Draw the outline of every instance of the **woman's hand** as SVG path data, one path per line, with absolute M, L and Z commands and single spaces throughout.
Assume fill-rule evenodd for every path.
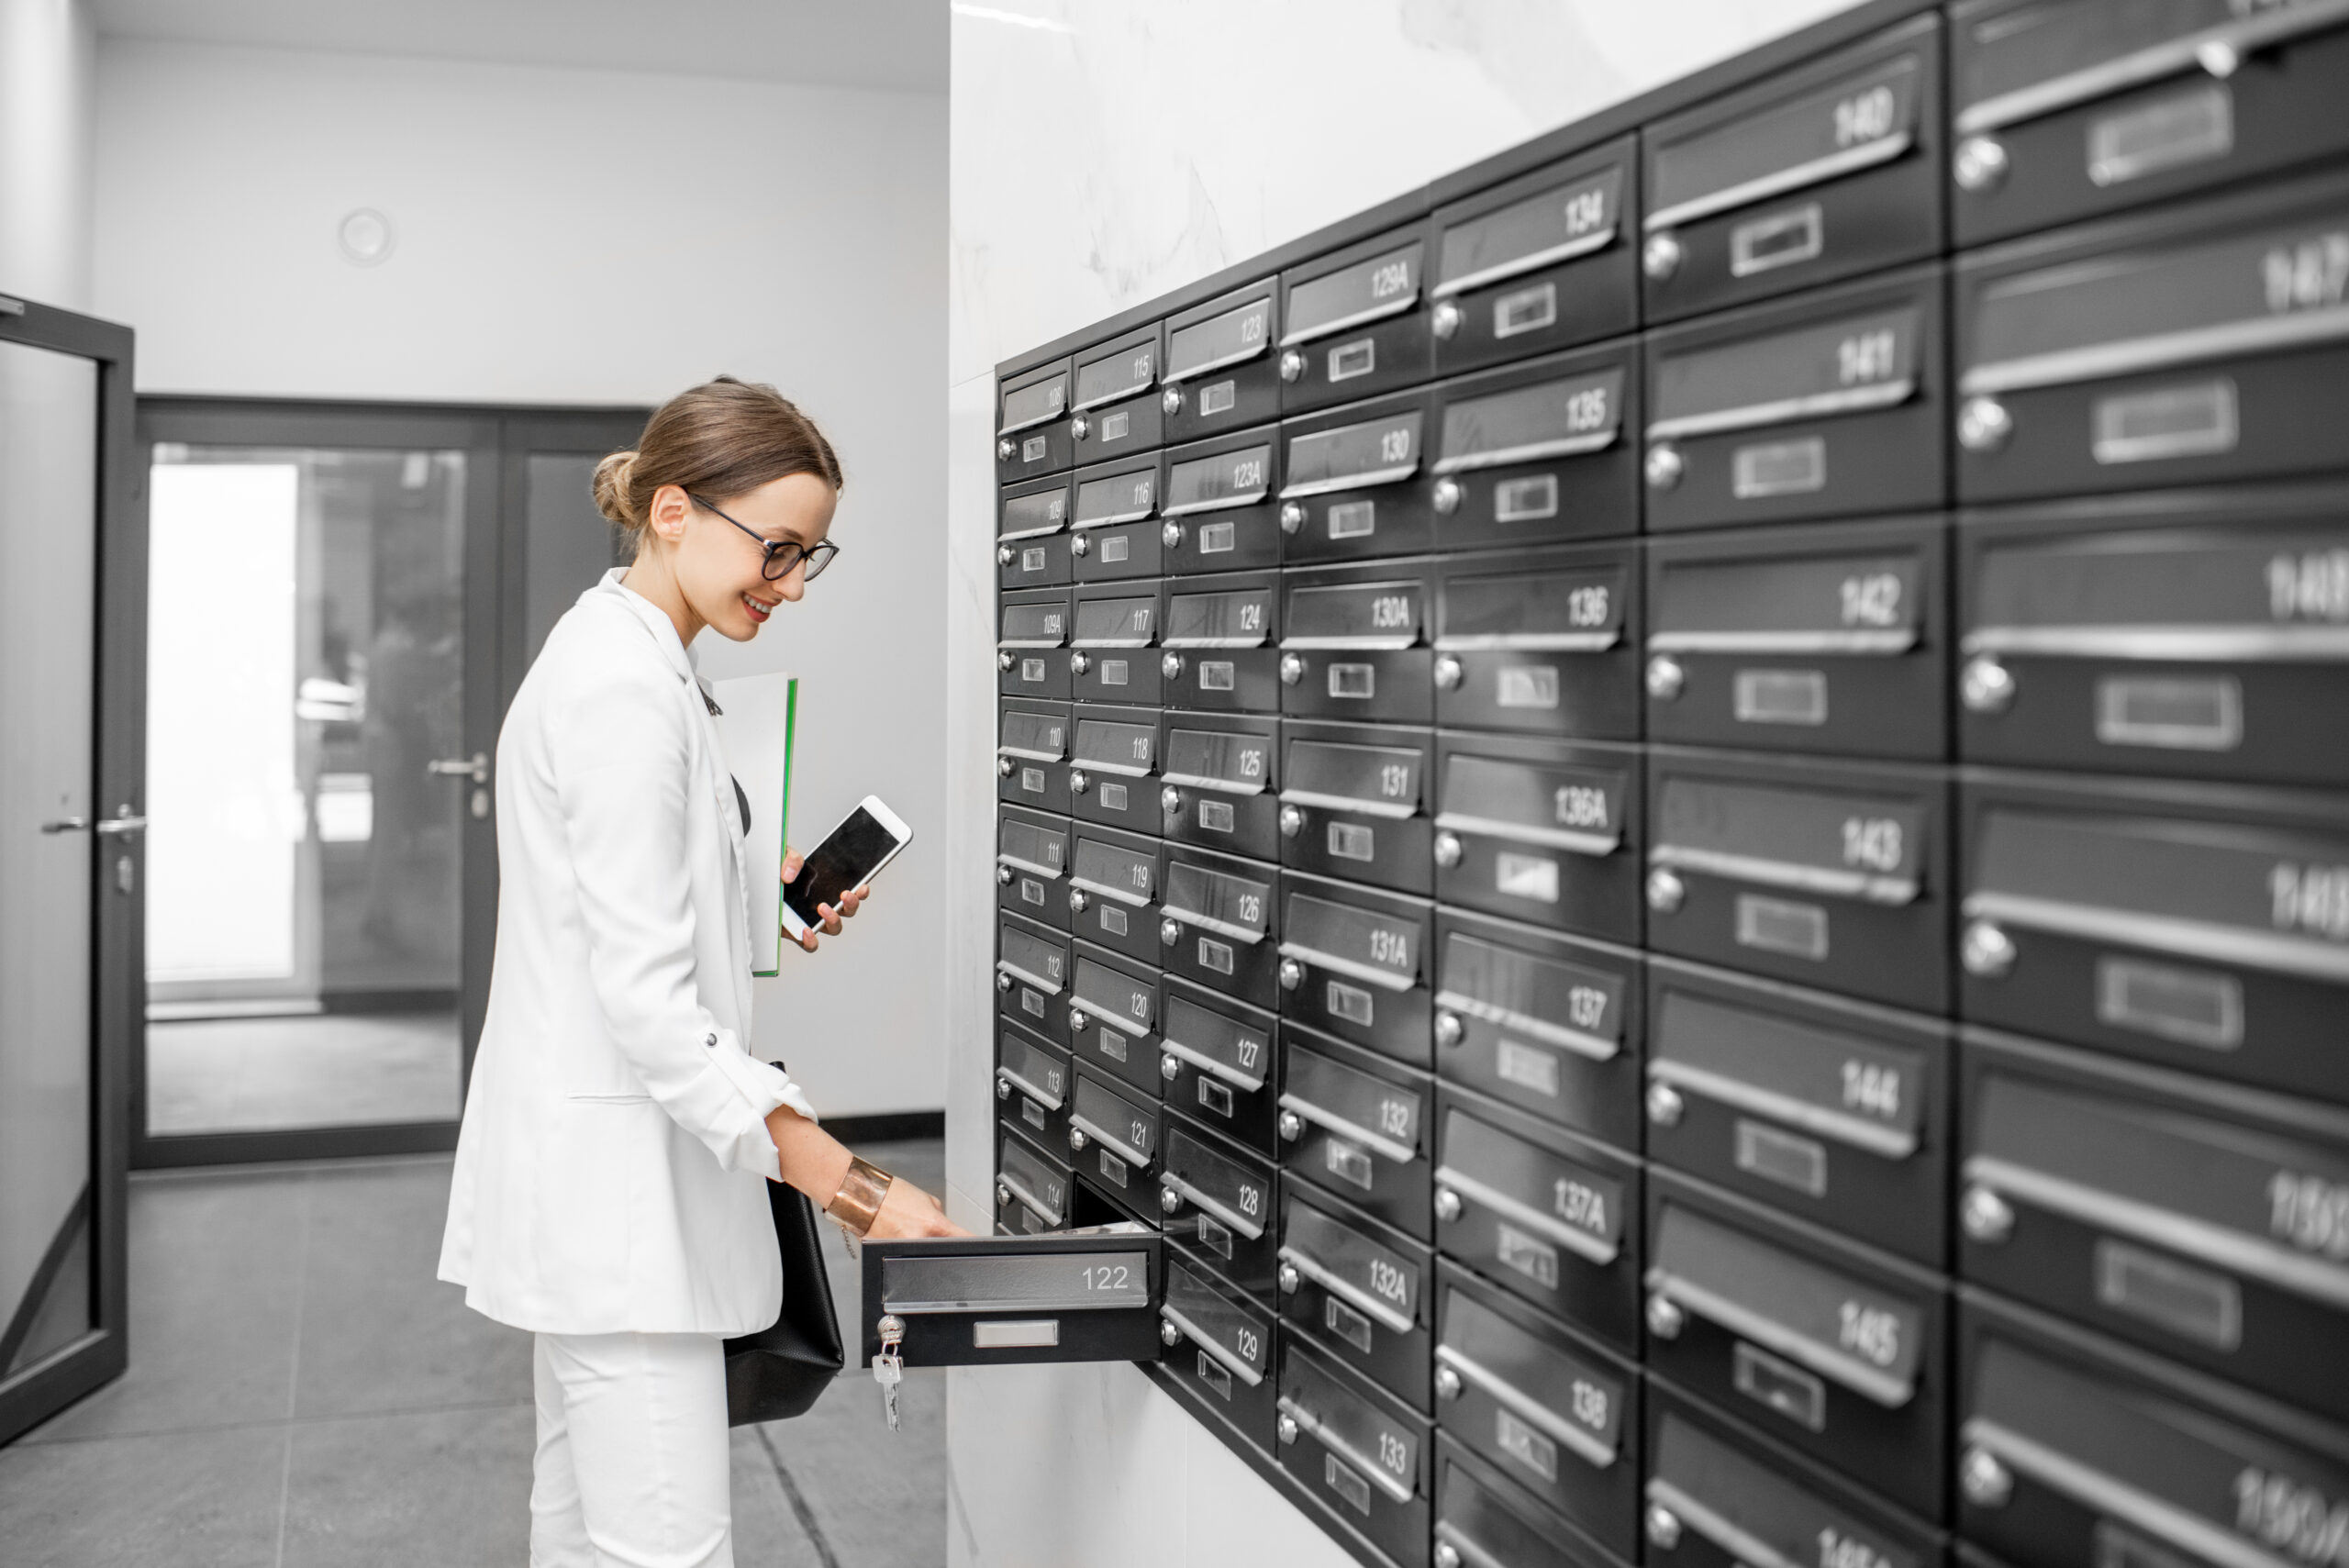
M 839 936 L 841 931 L 841 921 L 855 915 L 862 904 L 870 895 L 869 885 L 860 887 L 843 895 L 838 906 L 818 904 L 817 908 L 821 919 L 820 929 L 824 936 Z M 805 861 L 798 852 L 786 849 L 780 879 L 786 884 L 795 881 Z M 802 932 L 799 944 L 809 952 L 818 951 L 818 939 L 815 929 Z
M 893 1179 L 866 1239 L 892 1239 L 965 1236 L 970 1234 L 945 1217 L 935 1200 L 922 1189 L 900 1176 Z

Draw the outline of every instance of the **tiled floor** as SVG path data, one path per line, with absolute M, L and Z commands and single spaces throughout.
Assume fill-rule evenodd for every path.
M 460 1113 L 462 1062 L 456 1015 L 429 1013 L 272 1017 L 150 1022 L 147 1031 L 149 1131 L 172 1134 L 455 1119 Z
M 152 1173 L 134 1177 L 130 1206 L 130 1367 L 124 1376 L 0 1451 L 0 1561 L 8 1568 L 465 1568 L 526 1564 L 532 1419 L 529 1338 L 467 1310 L 457 1289 L 433 1279 L 451 1169 L 446 1155 L 407 1160 Z M 945 1558 L 944 1381 L 937 1372 L 907 1375 L 903 1431 L 888 1433 L 870 1375 L 852 1370 L 804 1418 L 733 1432 L 735 1560 L 745 1568 L 933 1568 Z M 876 1162 L 940 1191 L 941 1145 L 933 1141 L 863 1148 Z M 854 1268 L 836 1251 L 829 1271 L 853 1357 Z

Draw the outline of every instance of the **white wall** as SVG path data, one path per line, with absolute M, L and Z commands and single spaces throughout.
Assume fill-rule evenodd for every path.
M 1850 0 L 1001 0 L 955 15 L 952 42 L 952 339 L 948 400 L 947 739 L 953 781 L 947 1177 L 958 1218 L 983 1226 L 991 1211 L 992 820 L 993 363 L 1435 179 L 1510 145 L 1841 8 Z M 1136 1568 L 1220 1568 L 1238 1562 L 1335 1568 L 1351 1562 L 1128 1365 L 952 1373 L 949 1406 L 952 1562 L 1076 1568 L 1114 1555 Z
M 759 1050 L 789 1062 L 829 1115 L 935 1108 L 942 1103 L 943 775 L 940 760 L 942 425 L 935 391 L 944 374 L 945 105 L 940 96 L 578 69 L 555 69 L 108 39 L 99 48 L 95 294 L 99 311 L 137 327 L 141 391 L 506 403 L 653 403 L 720 371 L 775 384 L 820 422 L 849 474 L 834 533 L 844 553 L 800 606 L 745 648 L 706 638 L 704 671 L 714 677 L 789 667 L 804 679 L 792 829 L 804 843 L 869 791 L 887 798 L 921 835 L 847 937 L 759 986 Z M 396 246 L 378 266 L 352 265 L 337 245 L 340 219 L 361 206 L 389 216 Z
M 0 293 L 71 309 L 86 309 L 90 296 L 91 192 L 95 47 L 92 21 L 84 0 L 0 0 Z

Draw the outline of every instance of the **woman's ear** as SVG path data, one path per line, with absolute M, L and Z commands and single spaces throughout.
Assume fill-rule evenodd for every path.
M 657 489 L 651 498 L 647 517 L 648 528 L 666 543 L 674 545 L 681 540 L 691 508 L 690 499 L 681 486 L 668 484 Z

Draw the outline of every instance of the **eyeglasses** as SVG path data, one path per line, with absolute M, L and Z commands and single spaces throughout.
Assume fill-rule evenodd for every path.
M 770 582 L 785 578 L 805 560 L 804 583 L 818 578 L 841 549 L 827 539 L 808 548 L 794 540 L 772 541 L 707 502 L 688 493 L 687 498 L 696 506 L 718 516 L 757 541 L 765 554 L 762 575 Z

